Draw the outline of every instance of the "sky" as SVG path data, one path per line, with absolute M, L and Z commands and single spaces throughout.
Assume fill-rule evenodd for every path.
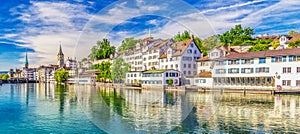
M 255 35 L 263 34 L 276 35 L 282 35 L 287 34 L 291 29 L 300 32 L 300 0 L 197 0 L 133 0 L 68 0 L 64 1 L 56 0 L 32 0 L 28 1 L 24 0 L 7 0 L 0 5 L 0 71 L 5 71 L 11 69 L 22 68 L 26 51 L 28 52 L 29 67 L 37 67 L 41 65 L 56 64 L 59 46 L 61 43 L 65 57 L 75 58 L 79 60 L 89 55 L 91 47 L 96 44 L 96 41 L 104 38 L 108 38 L 111 44 L 117 47 L 124 38 L 133 37 L 140 39 L 147 37 L 150 32 L 153 37 L 164 39 L 171 38 L 179 32 L 186 30 L 201 38 L 205 38 L 215 34 L 220 34 L 228 30 L 238 24 L 242 24 L 243 27 L 250 27 L 255 29 Z

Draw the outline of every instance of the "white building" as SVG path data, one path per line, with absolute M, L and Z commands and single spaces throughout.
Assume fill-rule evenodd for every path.
M 163 40 L 157 41 L 151 45 L 151 47 L 147 51 L 143 53 L 143 61 L 142 59 L 143 65 L 145 70 L 159 69 L 160 68 L 159 63 L 159 59 L 158 59 L 163 53 L 170 45 L 174 43 L 175 42 L 171 39 L 165 39 L 167 40 Z
M 136 48 L 135 48 L 131 50 L 127 50 L 119 53 L 119 57 L 123 58 L 125 62 L 129 64 L 131 67 L 130 66 L 130 71 L 142 71 L 146 70 L 146 69 L 143 63 L 145 61 L 143 56 L 147 53 L 149 48 L 153 46 L 152 45 L 161 40 L 155 40 L 151 37 L 147 37 L 149 38 L 146 38 L 140 42 L 136 44 Z
M 177 70 L 181 72 L 184 78 L 187 77 L 191 77 L 196 75 L 197 73 L 197 65 L 196 60 L 200 58 L 201 58 L 201 54 L 200 50 L 196 44 L 194 43 L 193 39 L 190 39 L 185 41 L 179 42 L 177 42 L 168 47 L 164 53 L 159 57 L 160 61 L 160 69 L 172 69 Z
M 126 74 L 126 78 L 125 83 L 128 84 L 140 84 L 142 79 L 142 72 L 140 71 L 130 71 L 132 72 L 127 72 Z
M 69 70 L 75 70 L 77 66 L 77 62 L 75 58 L 75 60 L 71 59 L 68 57 L 67 61 L 65 63 L 66 67 L 69 68 L 71 69 Z
M 152 87 L 150 88 L 156 87 L 160 87 L 167 86 L 168 84 L 168 80 L 172 78 L 173 84 L 171 85 L 176 86 L 180 85 L 180 76 L 181 78 L 180 72 L 172 69 L 163 69 L 161 70 L 149 70 L 142 73 L 142 87 Z
M 282 87 L 284 89 L 295 88 L 295 87 L 299 89 L 300 85 L 300 48 L 293 49 L 272 50 L 256 52 L 241 53 L 228 55 L 222 58 L 216 59 L 216 64 L 212 73 L 214 84 L 216 86 L 227 88 L 234 87 L 241 89 L 246 88 L 251 88 L 255 87 L 257 89 L 258 87 L 262 89 L 264 88 L 273 89 L 277 87 L 280 88 Z

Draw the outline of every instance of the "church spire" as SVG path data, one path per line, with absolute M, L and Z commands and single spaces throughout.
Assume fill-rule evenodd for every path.
M 57 57 L 57 61 L 58 63 L 56 64 L 60 66 L 58 67 L 63 67 L 64 65 L 64 55 L 62 51 L 61 42 L 60 43 L 59 51 Z
M 148 32 L 148 38 L 151 38 L 151 32 L 149 27 Z
M 61 44 L 60 42 L 60 46 L 59 50 L 58 55 L 63 55 L 62 48 L 61 49 Z
M 25 63 L 25 68 L 28 68 L 28 61 L 27 50 L 26 48 L 25 58 L 24 65 Z

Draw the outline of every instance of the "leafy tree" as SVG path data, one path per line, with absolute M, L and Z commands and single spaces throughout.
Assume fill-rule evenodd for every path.
M 129 64 L 126 63 L 123 58 L 118 58 L 114 60 L 112 66 L 111 71 L 112 69 L 112 80 L 115 81 L 120 81 L 125 78 L 126 78 L 126 72 L 130 71 L 129 70 Z
M 111 68 L 111 63 L 109 62 L 103 62 L 99 64 L 95 64 L 93 68 L 99 71 L 99 74 L 96 76 L 97 80 L 103 81 L 108 79 L 111 80 L 111 71 L 110 66 Z
M 173 85 L 173 78 L 172 80 L 171 78 L 167 80 L 167 84 L 170 86 Z
M 211 50 L 211 49 L 221 45 L 220 42 L 220 40 L 219 40 L 217 35 L 212 35 L 214 36 L 211 36 L 203 40 L 202 43 L 203 47 L 207 50 Z
M 288 47 L 292 48 L 296 48 L 300 46 L 300 40 L 296 40 L 295 42 L 290 42 L 288 43 Z
M 0 77 L 2 80 L 7 80 L 9 77 L 9 75 L 7 74 L 1 74 Z
M 274 49 L 275 49 L 280 45 L 280 41 L 278 40 L 273 40 L 275 41 L 271 42 L 271 44 L 273 48 Z
M 90 58 L 91 60 L 98 59 L 105 59 L 111 57 L 109 56 L 115 53 L 115 48 L 114 46 L 110 46 L 110 42 L 108 41 L 109 40 L 104 38 L 102 41 L 97 41 L 97 43 L 95 47 L 94 45 L 91 49 L 91 53 Z
M 269 45 L 267 44 L 257 44 L 253 46 L 247 51 L 250 52 L 255 52 L 269 50 Z
M 254 35 L 254 29 L 250 28 L 251 27 L 244 28 L 239 24 L 240 25 L 236 25 L 233 29 L 232 27 L 229 31 L 227 31 L 224 33 L 220 35 L 218 35 L 219 38 L 222 44 L 223 43 L 224 45 L 228 45 L 231 44 L 232 46 L 235 40 L 239 40 L 237 43 L 236 41 L 234 45 L 240 45 L 239 43 L 243 42 L 247 40 L 251 40 L 253 38 L 250 36 Z
M 290 30 L 288 33 L 289 36 L 294 36 L 292 35 L 298 34 L 298 32 L 294 30 Z
M 118 47 L 118 52 L 119 52 L 135 48 L 137 43 L 141 40 L 135 40 L 134 37 L 130 37 L 132 38 L 125 38 L 122 42 L 121 46 Z
M 180 41 L 184 41 L 190 39 L 191 37 L 188 31 L 185 30 L 181 35 L 180 31 L 176 36 L 175 34 L 174 41 L 179 42 Z
M 56 70 L 54 74 L 54 77 L 57 82 L 60 83 L 68 80 L 69 74 L 69 72 L 68 71 L 63 69 L 58 69 L 60 70 Z
M 202 41 L 200 38 L 196 37 L 194 37 L 194 41 L 196 45 L 197 45 L 201 52 L 202 53 L 204 54 L 202 55 L 207 55 L 208 52 L 207 51 L 205 48 L 204 46 L 203 48 Z
M 84 58 L 80 61 L 85 62 L 89 61 L 86 59 L 88 58 Z

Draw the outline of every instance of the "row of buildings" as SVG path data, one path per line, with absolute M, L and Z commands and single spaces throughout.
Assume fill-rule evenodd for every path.
M 15 69 L 17 70 L 10 69 L 8 73 L 9 75 L 9 80 L 12 81 L 30 81 L 45 82 L 49 82 L 54 81 L 54 72 L 59 69 L 65 69 L 69 71 L 70 76 L 77 74 L 78 70 L 77 68 L 78 64 L 75 57 L 75 60 L 68 57 L 65 61 L 64 55 L 60 44 L 59 50 L 57 56 L 57 64 L 53 65 L 53 64 L 46 65 L 42 65 L 37 68 L 33 68 L 29 67 L 28 56 L 26 51 L 23 69 Z
M 256 52 L 249 52 L 239 51 L 229 46 L 223 46 L 215 48 L 209 51 L 207 56 L 203 56 L 200 50 L 192 38 L 188 40 L 180 42 L 175 42 L 171 39 L 164 40 L 158 39 L 154 39 L 150 36 L 141 42 L 136 44 L 136 48 L 132 50 L 128 50 L 119 54 L 125 61 L 131 65 L 131 71 L 126 73 L 126 78 L 125 83 L 129 84 L 140 83 L 143 87 L 166 86 L 171 78 L 174 85 L 195 85 L 200 87 L 219 88 L 255 89 L 294 88 L 300 88 L 300 48 L 291 49 L 287 47 L 288 42 L 296 39 L 300 35 L 295 35 L 292 37 L 284 36 L 280 36 L 275 39 L 280 41 L 279 47 L 275 48 L 270 48 L 271 50 Z

